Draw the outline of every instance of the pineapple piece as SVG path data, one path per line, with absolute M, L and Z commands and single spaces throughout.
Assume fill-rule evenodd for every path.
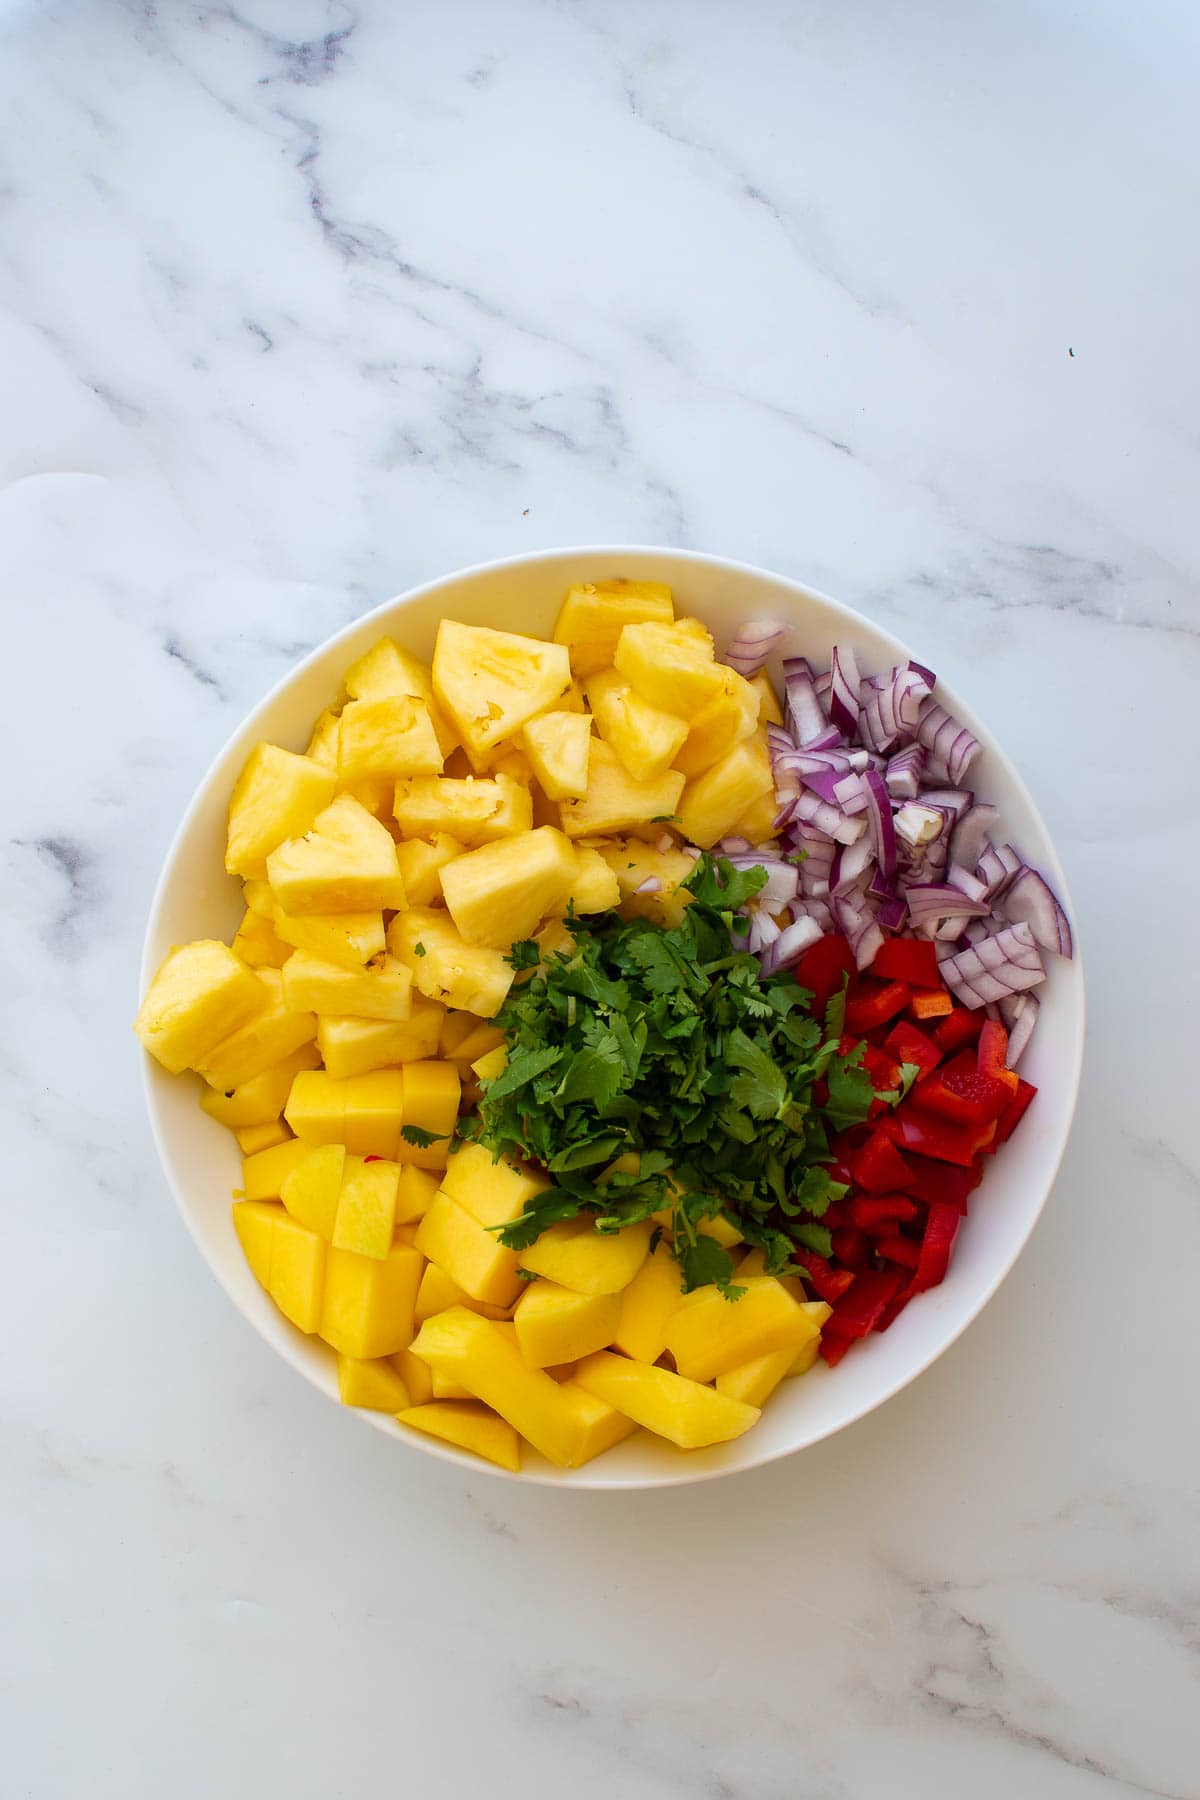
M 599 850 L 582 846 L 576 850 L 576 872 L 569 891 L 559 905 L 551 910 L 565 915 L 569 908 L 578 916 L 605 911 L 618 905 L 620 898 L 620 888 L 616 874 Z
M 274 1148 L 290 1140 L 290 1134 L 280 1118 L 236 1129 L 234 1134 L 243 1157 L 249 1157 L 267 1149 Z
M 576 941 L 572 933 L 562 919 L 551 919 L 535 936 L 540 955 L 540 966 L 544 968 L 555 955 L 570 957 L 574 950 Z
M 392 1245 L 395 1228 L 400 1167 L 397 1162 L 376 1158 L 368 1161 L 358 1156 L 346 1156 L 331 1240 L 335 1247 L 377 1259 L 386 1258 Z
M 414 1354 L 479 1397 L 552 1462 L 563 1467 L 575 1466 L 583 1452 L 583 1434 L 579 1412 L 563 1388 L 541 1370 L 528 1369 L 517 1345 L 501 1325 L 482 1318 L 464 1308 L 452 1308 L 426 1321 L 412 1346 Z
M 293 952 L 281 971 L 284 1001 L 293 1008 L 379 1020 L 408 1020 L 412 1010 L 412 977 L 408 968 L 386 952 L 364 968 L 350 968 L 300 950 Z
M 433 1142 L 424 1144 L 409 1141 L 402 1130 L 396 1159 L 427 1169 L 444 1169 L 456 1125 L 461 1097 L 461 1079 L 455 1063 L 435 1060 L 414 1060 L 403 1066 L 403 1129 L 432 1135 Z
M 665 1350 L 670 1322 L 683 1300 L 682 1273 L 667 1244 L 660 1241 L 620 1296 L 620 1311 L 612 1343 L 632 1359 L 648 1363 L 655 1363 Z
M 289 1136 L 281 1143 L 244 1153 L 242 1169 L 242 1192 L 248 1202 L 281 1199 L 283 1183 L 308 1153 L 308 1146 Z
M 448 833 L 469 848 L 532 828 L 532 803 L 529 790 L 502 774 L 490 778 L 438 776 L 415 777 L 397 781 L 394 808 L 395 819 L 407 837 L 431 837 L 438 833 Z
M 550 709 L 568 687 L 571 674 L 569 656 L 564 647 L 520 635 L 443 620 L 439 627 L 432 667 L 434 693 L 456 728 L 470 756 L 482 759 L 536 714 Z
M 386 947 L 382 911 L 317 915 L 293 919 L 276 907 L 274 914 L 275 930 L 282 941 L 296 949 L 302 949 L 326 961 L 337 963 L 353 969 L 381 955 Z
M 227 1037 L 265 1009 L 271 999 L 255 972 L 241 963 L 226 945 L 212 940 L 201 940 L 172 949 L 159 967 L 141 1003 L 133 1028 L 147 1051 L 172 1073 L 179 1073 L 205 1059 Z
M 317 1042 L 326 1068 L 331 1075 L 341 1079 L 431 1057 L 436 1051 L 443 1012 L 439 1005 L 418 995 L 413 998 L 408 1018 L 401 1020 L 383 1020 L 351 1015 L 321 1014 L 318 1019 Z
M 544 915 L 567 893 L 577 872 L 576 854 L 564 834 L 550 827 L 542 827 L 471 850 L 442 869 L 442 885 L 449 913 L 465 942 L 505 950 L 534 932 Z
M 472 1298 L 504 1310 L 513 1303 L 520 1288 L 518 1254 L 502 1245 L 496 1234 L 484 1227 L 444 1190 L 437 1195 L 417 1228 L 416 1247 Z
M 601 1295 L 617 1293 L 634 1279 L 647 1255 L 652 1226 L 647 1220 L 627 1226 L 614 1233 L 598 1233 L 591 1215 L 583 1214 L 550 1225 L 520 1256 L 521 1266 L 578 1294 Z
M 542 1279 L 530 1284 L 519 1298 L 513 1316 L 520 1351 L 529 1367 L 541 1368 L 572 1362 L 613 1344 L 622 1303 L 618 1294 L 582 1295 Z
M 394 777 L 373 777 L 339 785 L 338 794 L 347 794 L 358 802 L 371 817 L 390 828 L 394 790 Z
M 681 1375 L 702 1383 L 776 1350 L 787 1350 L 790 1362 L 819 1329 L 782 1285 L 770 1276 L 737 1283 L 747 1291 L 732 1306 L 715 1286 L 702 1287 L 687 1295 L 670 1322 L 666 1343 Z
M 515 1429 L 490 1409 L 474 1401 L 436 1401 L 410 1407 L 396 1413 L 400 1423 L 475 1454 L 511 1472 L 518 1472 L 520 1467 L 520 1440 Z
M 200 1107 L 210 1116 L 230 1129 L 259 1125 L 278 1120 L 287 1102 L 295 1075 L 301 1072 L 317 1069 L 321 1058 L 314 1044 L 304 1045 L 292 1055 L 230 1093 L 219 1093 L 205 1087 L 200 1096 Z
M 307 836 L 289 840 L 270 853 L 267 861 L 268 877 L 279 906 L 290 915 L 329 914 L 402 907 L 406 900 L 397 862 L 395 844 L 388 830 L 350 795 L 341 794 L 319 815 Z
M 354 1153 L 396 1160 L 403 1115 L 404 1093 L 402 1072 L 398 1069 L 382 1069 L 339 1080 L 323 1070 L 303 1071 L 295 1077 L 284 1114 L 296 1136 L 311 1145 L 341 1144 Z
M 317 1023 L 315 1015 L 308 1011 L 291 1009 L 284 999 L 281 973 L 273 968 L 255 971 L 255 976 L 265 991 L 265 1003 L 262 1009 L 208 1052 L 198 1070 L 209 1086 L 228 1094 L 279 1062 L 316 1037 Z
M 582 800 L 567 799 L 561 803 L 562 829 L 570 837 L 607 834 L 674 816 L 684 789 L 684 777 L 679 772 L 669 769 L 651 781 L 637 781 L 629 775 L 611 747 L 601 739 L 592 743 L 589 761 L 589 780 L 587 793 Z
M 338 761 L 338 713 L 327 708 L 317 718 L 305 753 L 306 757 L 336 772 Z
M 265 879 L 252 878 L 242 882 L 243 897 L 247 911 L 256 913 L 273 922 L 275 905 L 269 884 Z
M 320 1336 L 338 1352 L 359 1359 L 374 1359 L 393 1355 L 411 1343 L 415 1300 L 423 1263 L 420 1253 L 412 1246 L 397 1241 L 381 1260 L 330 1246 L 327 1257 L 323 1299 L 317 1327 Z
M 611 1405 L 632 1420 L 684 1449 L 700 1448 L 739 1437 L 759 1419 L 761 1411 L 669 1370 L 632 1361 L 609 1351 L 600 1351 L 579 1364 L 573 1384 Z
M 339 1398 L 344 1405 L 392 1413 L 406 1412 L 411 1404 L 411 1398 L 406 1384 L 390 1359 L 358 1359 L 337 1355 Z
M 500 951 L 486 947 L 467 945 L 447 914 L 415 907 L 396 916 L 388 930 L 389 948 L 409 967 L 419 992 L 448 1006 L 490 1019 L 499 1010 L 513 981 L 514 971 Z
M 781 726 L 785 724 L 783 710 L 771 680 L 763 670 L 749 682 L 759 697 L 759 721 L 761 725 L 771 723 Z
M 667 584 L 620 579 L 573 585 L 568 591 L 554 627 L 554 640 L 568 646 L 573 673 L 580 680 L 610 665 L 624 626 L 649 620 L 670 624 L 674 615 L 671 591 Z
M 766 844 L 777 837 L 775 822 L 780 809 L 773 789 L 763 793 L 735 822 L 729 835 L 742 837 L 757 846 Z
M 466 1040 L 478 1027 L 479 1021 L 476 1015 L 460 1011 L 448 1010 L 444 1015 L 439 1042 L 439 1054 L 444 1058 L 453 1058 L 460 1061 L 465 1060 L 458 1055 L 458 1046 Z
M 548 1178 L 506 1156 L 495 1159 L 491 1151 L 478 1143 L 464 1143 L 459 1146 L 448 1162 L 442 1184 L 443 1191 L 456 1201 L 482 1226 L 491 1227 L 507 1223 L 521 1215 L 530 1201 L 550 1185 Z
M 373 779 L 440 773 L 444 762 L 426 702 L 408 695 L 348 702 L 341 715 L 339 730 L 338 767 L 339 781 L 344 784 Z
M 622 913 L 626 918 L 643 917 L 667 927 L 677 927 L 692 896 L 682 885 L 695 867 L 694 860 L 678 848 L 661 850 L 634 838 L 606 846 L 599 852 L 617 880 Z M 645 893 L 637 891 L 650 879 L 658 882 L 657 890 Z
M 345 672 L 344 685 L 353 698 L 360 700 L 375 700 L 404 695 L 420 698 L 427 705 L 442 756 L 448 758 L 461 741 L 434 698 L 431 670 L 428 665 L 396 644 L 391 638 L 385 637 Z
M 412 1163 L 401 1163 L 399 1167 L 396 1208 L 397 1229 L 420 1220 L 427 1211 L 438 1190 L 437 1173 L 423 1169 Z
M 712 637 L 698 621 L 685 619 L 669 625 L 651 621 L 628 625 L 622 632 L 613 658 L 614 667 L 648 703 L 692 720 L 722 691 L 725 667 L 715 664 Z
M 291 953 L 290 946 L 279 938 L 275 930 L 273 920 L 248 908 L 230 946 L 239 960 L 254 968 L 265 967 L 280 968 Z
M 267 855 L 286 840 L 304 835 L 333 798 L 335 782 L 328 768 L 313 760 L 262 742 L 254 747 L 233 789 L 230 801 L 225 866 L 229 873 L 258 878 L 263 874 Z
M 734 746 L 752 735 L 758 727 L 760 697 L 754 686 L 735 671 L 722 667 L 722 689 L 693 719 L 684 744 L 673 760 L 674 766 L 690 778 L 699 775 L 728 753 Z
M 649 783 L 664 773 L 680 753 L 689 734 L 689 722 L 644 700 L 617 670 L 606 670 L 592 677 L 586 684 L 586 695 L 600 736 L 613 749 L 626 772 L 636 781 Z
M 303 1146 L 303 1155 L 283 1180 L 280 1194 L 284 1207 L 292 1217 L 327 1241 L 333 1238 L 346 1162 L 345 1149 L 338 1142 L 315 1147 Z
M 397 845 L 397 857 L 405 887 L 408 905 L 426 908 L 443 898 L 440 874 L 442 868 L 464 852 L 466 844 L 446 833 L 437 832 L 430 843 L 419 838 L 405 841 Z
M 477 1081 L 481 1083 L 497 1080 L 507 1066 L 507 1052 L 502 1044 L 485 1053 L 470 1064 L 470 1068 Z
M 738 744 L 720 760 L 686 787 L 679 809 L 682 832 L 691 842 L 706 850 L 733 830 L 735 824 L 755 802 L 774 792 L 774 779 L 768 754 L 761 738 L 756 735 Z
M 582 798 L 586 792 L 591 735 L 591 722 L 582 710 L 557 710 L 542 714 L 526 722 L 521 731 L 521 741 L 533 773 L 546 797 L 553 802 L 569 797 Z

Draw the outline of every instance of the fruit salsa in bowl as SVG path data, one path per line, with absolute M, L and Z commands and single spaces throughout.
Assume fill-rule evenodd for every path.
M 760 1464 L 813 1443 L 869 1411 L 921 1372 L 974 1318 L 1016 1258 L 1051 1188 L 1075 1108 L 1083 1033 L 1083 985 L 1062 871 L 1030 795 L 992 738 L 929 666 L 861 616 L 785 578 L 695 552 L 587 547 L 535 554 L 460 572 L 387 603 L 315 652 L 265 698 L 205 776 L 170 849 L 149 918 L 139 1019 L 152 1124 L 167 1176 L 198 1246 L 239 1310 L 307 1378 L 399 1441 L 464 1465 L 554 1484 L 625 1488 L 697 1480 Z

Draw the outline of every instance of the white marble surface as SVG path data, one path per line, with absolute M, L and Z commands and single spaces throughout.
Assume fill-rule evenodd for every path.
M 46 1799 L 398 1793 L 763 1800 L 1200 1794 L 1197 1688 L 1196 1146 L 1195 759 L 1185 748 L 1197 701 L 1197 13 L 1187 4 L 645 0 L 398 2 L 5 0 L 0 6 L 0 563 L 8 639 L 3 1134 L 7 1167 L 0 1723 L 6 1794 Z M 1089 1057 L 1074 1139 L 1043 1225 L 988 1313 L 931 1372 L 877 1415 L 797 1460 L 722 1484 L 632 1498 L 522 1490 L 406 1455 L 306 1389 L 232 1313 L 177 1223 L 147 1137 L 129 1021 L 147 895 L 174 821 L 217 745 L 299 652 L 375 601 L 448 567 L 541 544 L 613 540 L 697 545 L 800 575 L 879 616 L 970 691 L 1032 780 L 1070 871 L 1091 980 Z

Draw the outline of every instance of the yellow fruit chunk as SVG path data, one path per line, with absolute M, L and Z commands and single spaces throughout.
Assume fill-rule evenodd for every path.
M 280 908 L 289 915 L 336 914 L 402 907 L 406 902 L 393 839 L 387 829 L 349 794 L 341 794 L 319 815 L 307 836 L 291 838 L 270 853 L 267 859 L 268 878 Z
M 759 698 L 759 721 L 761 725 L 772 723 L 779 725 L 784 725 L 784 714 L 774 687 L 768 675 L 763 671 L 751 679 L 750 684 Z
M 304 1045 L 292 1055 L 231 1092 L 217 1092 L 205 1087 L 199 1096 L 202 1110 L 230 1129 L 259 1125 L 278 1119 L 288 1101 L 295 1075 L 303 1071 L 316 1070 L 320 1060 L 316 1046 L 310 1043 Z
M 256 978 L 263 987 L 265 1004 L 254 1016 L 212 1048 L 198 1065 L 198 1071 L 212 1088 L 227 1093 L 236 1089 L 289 1056 L 316 1036 L 317 1024 L 315 1015 L 309 1011 L 294 1011 L 284 1002 L 281 972 L 273 969 L 256 970 Z
M 443 832 L 437 832 L 430 843 L 416 837 L 397 845 L 397 857 L 405 887 L 408 905 L 426 908 L 442 897 L 441 869 L 463 853 L 465 846 L 461 841 Z
M 396 1159 L 428 1170 L 445 1168 L 457 1120 L 461 1096 L 461 1078 L 457 1067 L 452 1061 L 418 1060 L 406 1063 L 403 1068 L 403 1128 L 430 1135 L 433 1141 L 428 1143 L 411 1142 L 402 1131 Z
M 454 1306 L 463 1306 L 493 1320 L 507 1320 L 509 1309 L 491 1305 L 473 1298 L 436 1264 L 428 1261 L 422 1276 L 414 1316 L 418 1327 L 425 1319 Z
M 774 791 L 774 781 L 768 755 L 761 739 L 757 735 L 737 745 L 703 774 L 687 784 L 679 809 L 681 829 L 690 842 L 707 850 L 731 829 L 755 802 Z
M 500 1009 L 515 975 L 503 952 L 489 947 L 468 945 L 447 914 L 429 909 L 413 908 L 397 915 L 389 927 L 388 940 L 392 952 L 410 968 L 417 988 L 431 1000 L 490 1019 Z
M 736 1265 L 734 1280 L 740 1285 L 766 1275 L 765 1254 L 760 1248 L 750 1248 Z M 802 1280 L 797 1276 L 774 1276 L 801 1306 L 821 1307 L 824 1303 L 808 1303 L 807 1291 Z M 830 1308 L 815 1321 L 820 1324 Z M 708 1230 L 710 1222 L 706 1221 L 702 1229 Z
M 436 1050 L 442 1013 L 440 1006 L 418 995 L 414 1000 L 408 1017 L 400 1022 L 329 1014 L 319 1018 L 317 1039 L 326 1068 L 334 1077 L 345 1078 L 428 1057 Z
M 478 1082 L 490 1082 L 499 1078 L 507 1066 L 507 1050 L 501 1045 L 489 1051 L 469 1065 Z
M 346 1156 L 331 1241 L 335 1247 L 378 1259 L 385 1258 L 392 1246 L 395 1226 L 400 1168 L 398 1163 L 385 1159 L 366 1161 L 358 1156 Z
M 282 1210 L 278 1205 L 262 1201 L 243 1201 L 234 1203 L 232 1210 L 232 1219 L 236 1235 L 253 1274 L 263 1288 L 269 1290 L 272 1246 L 274 1238 L 275 1222 Z
M 692 720 L 722 691 L 724 668 L 714 663 L 712 637 L 695 620 L 681 620 L 669 625 L 652 621 L 628 625 L 622 632 L 612 659 L 617 670 L 646 702 Z
M 582 1466 L 629 1436 L 638 1428 L 636 1422 L 579 1385 L 572 1372 L 554 1377 L 562 1382 L 563 1390 L 573 1407 L 580 1430 L 580 1437 L 574 1466 Z
M 396 696 L 371 700 L 353 700 L 345 706 L 340 717 L 338 779 L 345 784 L 370 779 L 441 773 L 443 758 L 427 705 L 421 699 L 408 696 Z
M 337 763 L 338 715 L 334 710 L 326 709 L 317 717 L 305 753 L 306 757 L 336 772 Z
M 453 1054 L 453 1060 L 461 1064 L 473 1062 L 476 1058 L 504 1044 L 504 1034 L 500 1029 L 472 1017 L 472 1028 L 459 1042 Z
M 327 1246 L 324 1239 L 282 1211 L 276 1219 L 272 1244 L 269 1292 L 279 1309 L 299 1330 L 310 1334 L 316 1331 L 320 1320 L 327 1262 Z
M 449 1010 L 444 1014 L 439 1042 L 439 1051 L 442 1057 L 463 1060 L 458 1053 L 458 1046 L 474 1032 L 481 1022 L 476 1015 L 459 1011 Z
M 715 1386 L 718 1392 L 749 1405 L 761 1408 L 782 1379 L 787 1375 L 796 1357 L 790 1349 L 785 1348 L 761 1356 L 727 1371 L 716 1378 Z M 820 1334 L 813 1343 L 814 1358 Z
M 413 1328 L 413 1309 L 423 1263 L 420 1253 L 410 1245 L 395 1242 L 384 1259 L 370 1258 L 332 1247 L 328 1253 L 323 1302 L 317 1329 L 324 1340 L 341 1353 L 361 1359 L 389 1356 L 411 1344 Z
M 729 835 L 743 837 L 756 846 L 766 844 L 777 836 L 775 822 L 780 809 L 773 789 L 762 793 L 735 822 Z
M 408 1020 L 412 1005 L 412 976 L 407 967 L 386 953 L 365 967 L 352 969 L 302 951 L 294 951 L 281 970 L 284 1000 L 291 1008 L 389 1021 Z
M 569 589 L 554 628 L 554 640 L 568 646 L 573 673 L 581 679 L 610 665 L 624 626 L 650 620 L 669 624 L 674 617 L 671 590 L 666 584 L 619 579 L 575 585 Z
M 338 793 L 352 796 L 376 820 L 390 827 L 394 794 L 394 778 L 384 777 L 375 777 L 339 784 Z
M 407 1410 L 412 1401 L 406 1384 L 392 1362 L 386 1359 L 358 1359 L 340 1355 L 337 1359 L 339 1398 L 343 1405 L 394 1413 Z
M 333 1237 L 346 1160 L 344 1148 L 340 1143 L 304 1148 L 305 1154 L 295 1161 L 283 1179 L 280 1196 L 286 1209 L 291 1216 L 328 1241 Z
M 397 1413 L 400 1423 L 471 1452 L 513 1472 L 518 1472 L 520 1465 L 519 1437 L 514 1428 L 486 1407 L 476 1402 L 441 1401 L 417 1405 Z
M 553 919 L 536 934 L 535 941 L 539 947 L 541 967 L 545 967 L 558 954 L 570 957 L 575 947 L 575 939 L 571 931 L 561 919 Z
M 651 781 L 637 781 L 629 775 L 611 747 L 601 739 L 592 744 L 589 762 L 589 780 L 587 792 L 582 800 L 566 799 L 561 804 L 563 830 L 571 837 L 612 833 L 675 815 L 684 787 L 684 777 L 677 771 L 669 769 Z
M 556 801 L 569 797 L 581 797 L 586 793 L 591 735 L 591 722 L 583 712 L 558 710 L 542 714 L 526 722 L 521 732 L 521 741 L 534 775 L 547 798 Z
M 404 1381 L 413 1405 L 422 1405 L 432 1398 L 432 1381 L 429 1366 L 419 1358 L 415 1357 L 410 1349 L 406 1348 L 388 1357 L 389 1361 Z
M 433 1398 L 437 1401 L 467 1401 L 475 1399 L 471 1390 L 460 1382 L 444 1373 L 435 1366 L 431 1370 L 431 1383 Z
M 259 912 L 247 909 L 231 945 L 234 955 L 251 967 L 281 967 L 291 953 L 290 947 L 277 936 L 272 918 L 265 917 Z
M 465 942 L 504 951 L 533 933 L 545 914 L 567 894 L 577 869 L 575 852 L 567 838 L 553 827 L 542 827 L 476 848 L 444 866 L 440 876 L 448 910 Z
M 668 1326 L 667 1343 L 680 1374 L 702 1383 L 773 1351 L 786 1349 L 792 1359 L 818 1329 L 780 1282 L 768 1277 L 737 1283 L 747 1290 L 736 1302 L 726 1301 L 715 1286 L 703 1287 L 688 1295 Z
M 262 876 L 267 855 L 287 839 L 301 837 L 334 797 L 335 782 L 330 770 L 316 761 L 262 742 L 253 749 L 236 783 L 230 799 L 225 865 L 228 872 L 253 877 Z
M 650 781 L 661 775 L 672 763 L 688 738 L 689 728 L 686 720 L 645 701 L 616 670 L 606 670 L 592 677 L 586 684 L 587 699 L 600 735 L 616 754 L 627 773 L 637 781 Z
M 647 1363 L 656 1362 L 666 1347 L 668 1327 L 683 1299 L 681 1270 L 666 1243 L 659 1241 L 653 1254 L 646 1258 L 634 1278 L 620 1294 L 620 1308 L 613 1344 L 628 1356 Z
M 492 1226 L 506 1223 L 520 1216 L 530 1201 L 550 1185 L 549 1180 L 528 1165 L 522 1165 L 507 1157 L 495 1160 L 491 1151 L 481 1144 L 467 1143 L 459 1146 L 448 1161 L 441 1187 L 481 1225 Z
M 511 1305 L 520 1289 L 518 1254 L 500 1244 L 498 1235 L 485 1229 L 445 1192 L 438 1193 L 417 1228 L 416 1247 L 472 1298 L 503 1310 Z
M 300 1163 L 308 1148 L 300 1140 L 289 1137 L 285 1142 L 245 1154 L 242 1168 L 242 1190 L 247 1200 L 254 1201 L 272 1200 L 281 1198 L 283 1184 L 289 1175 Z
M 503 773 L 493 777 L 426 776 L 403 779 L 396 783 L 394 815 L 405 836 L 429 838 L 439 833 L 448 834 L 470 848 L 532 827 L 532 804 L 529 791 Z
M 381 955 L 386 947 L 382 911 L 331 914 L 292 918 L 276 907 L 274 918 L 276 934 L 287 944 L 321 958 L 354 969 Z
M 438 1177 L 436 1173 L 418 1167 L 411 1163 L 399 1164 L 399 1173 L 396 1204 L 396 1221 L 398 1228 L 424 1217 L 438 1190 Z
M 133 1027 L 145 1049 L 173 1074 L 197 1065 L 220 1043 L 267 1006 L 270 997 L 255 972 L 242 964 L 225 944 L 207 939 L 172 949 L 158 969 L 142 1001 Z
M 685 1449 L 700 1448 L 739 1437 L 761 1416 L 759 1410 L 668 1370 L 625 1358 L 608 1351 L 600 1351 L 579 1365 L 573 1382 L 624 1414 L 628 1418 Z
M 621 1306 L 618 1294 L 583 1295 L 542 1279 L 529 1284 L 517 1302 L 514 1314 L 518 1343 L 525 1360 L 531 1367 L 543 1368 L 577 1360 L 614 1342 Z
M 758 724 L 760 701 L 758 691 L 747 681 L 732 669 L 722 669 L 722 688 L 693 719 L 685 743 L 673 760 L 674 766 L 690 778 L 699 775 L 726 754 L 737 744 L 753 734 Z
M 821 1329 L 833 1308 L 826 1303 L 809 1301 L 802 1303 L 802 1308 L 816 1328 L 816 1333 L 797 1353 L 786 1372 L 789 1377 L 799 1376 L 814 1366 L 819 1352 Z
M 243 898 L 248 911 L 254 912 L 269 920 L 273 920 L 275 902 L 268 882 L 263 878 L 251 878 L 244 881 L 242 885 Z
M 400 1070 L 384 1069 L 345 1079 L 336 1078 L 323 1071 L 303 1071 L 295 1078 L 284 1114 L 297 1137 L 310 1144 L 340 1143 L 357 1155 L 379 1155 L 395 1161 L 403 1115 L 403 1078 Z
M 601 1295 L 617 1293 L 631 1282 L 646 1258 L 652 1227 L 646 1220 L 612 1233 L 597 1232 L 591 1215 L 583 1215 L 550 1225 L 531 1246 L 519 1253 L 521 1266 L 579 1294 Z
M 444 620 L 439 627 L 431 670 L 435 695 L 457 729 L 469 754 L 483 756 L 513 734 L 531 717 L 552 707 L 568 686 L 571 674 L 568 652 L 561 646 L 506 632 Z
M 616 907 L 620 898 L 620 890 L 616 875 L 602 854 L 594 848 L 582 847 L 576 850 L 576 869 L 573 881 L 566 895 L 553 910 L 566 913 L 569 908 L 577 916 L 592 914 Z
M 360 700 L 375 700 L 397 695 L 417 696 L 427 704 L 442 755 L 449 756 L 459 742 L 458 736 L 434 700 L 430 667 L 386 636 L 345 672 L 344 684 L 351 697 Z
M 291 1134 L 279 1118 L 271 1121 L 238 1129 L 234 1132 L 243 1157 L 250 1157 L 268 1149 L 276 1147 L 290 1141 Z
M 663 849 L 629 838 L 604 847 L 600 853 L 614 875 L 619 887 L 619 898 L 623 916 L 648 918 L 655 923 L 670 927 L 678 926 L 691 896 L 681 885 L 694 870 L 695 861 L 679 848 Z M 638 891 L 649 881 L 657 882 L 657 887 L 649 892 Z
M 461 1383 L 497 1413 L 553 1463 L 565 1467 L 575 1466 L 583 1451 L 583 1433 L 579 1414 L 561 1387 L 542 1371 L 528 1368 L 514 1339 L 499 1325 L 462 1308 L 452 1308 L 426 1321 L 412 1346 L 414 1353 L 428 1362 L 432 1368 Z

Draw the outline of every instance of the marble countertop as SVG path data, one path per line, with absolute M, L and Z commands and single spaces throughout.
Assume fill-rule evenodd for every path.
M 0 550 L 8 637 L 4 1140 L 7 1166 L 0 1734 L 13 1797 L 355 1796 L 387 1783 L 425 1795 L 837 1800 L 1198 1795 L 1195 1345 L 1200 1169 L 1194 1134 L 1196 968 L 1184 958 L 1197 875 L 1195 759 L 1180 747 L 1197 704 L 1197 14 L 1185 4 L 750 4 L 256 0 L 12 0 L 0 5 Z M 524 1490 L 406 1455 L 304 1386 L 232 1311 L 185 1237 L 152 1152 L 129 1025 L 145 907 L 169 834 L 202 770 L 244 711 L 306 649 L 380 599 L 452 567 L 541 545 L 609 541 L 695 545 L 807 578 L 895 628 L 972 695 L 1033 784 L 1069 871 L 1090 972 L 1090 1038 L 1077 1125 L 1050 1207 L 1017 1268 L 979 1322 L 928 1374 L 869 1420 L 789 1462 L 712 1486 L 627 1497 Z

